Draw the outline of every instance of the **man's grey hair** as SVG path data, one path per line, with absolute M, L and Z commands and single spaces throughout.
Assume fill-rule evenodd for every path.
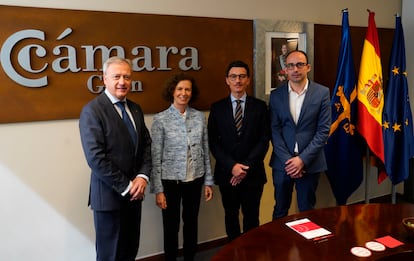
M 110 65 L 112 64 L 127 63 L 131 69 L 132 72 L 132 64 L 130 60 L 128 59 L 116 56 L 113 56 L 106 60 L 104 64 L 103 65 L 103 74 L 106 75 L 107 70 Z

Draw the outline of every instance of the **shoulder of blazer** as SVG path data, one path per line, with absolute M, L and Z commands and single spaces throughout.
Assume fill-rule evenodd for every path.
M 111 104 L 111 102 L 108 96 L 103 92 L 97 96 L 96 99 L 99 103 L 107 104 Z
M 329 88 L 325 86 L 315 82 L 311 81 L 309 81 L 308 91 L 311 90 L 312 92 L 319 91 L 317 92 L 324 91 L 329 91 Z
M 154 113 L 153 120 L 153 121 L 162 119 L 172 117 L 172 113 L 170 107 L 168 107 L 168 108 L 155 114 Z
M 282 84 L 282 85 L 275 89 L 271 91 L 269 102 L 270 105 L 271 101 L 275 99 L 276 96 L 278 98 L 276 98 L 280 103 L 280 101 L 284 102 L 288 102 L 289 93 L 288 90 L 288 86 L 287 82 L 286 82 Z
M 101 117 L 103 118 L 107 118 L 108 120 L 112 120 L 121 119 L 119 115 L 114 106 L 109 98 L 105 93 L 101 93 L 96 99 L 98 104 L 97 105 L 94 109 L 95 109 L 97 114 Z
M 246 103 L 253 103 L 257 104 L 266 105 L 266 102 L 258 98 L 248 95 L 246 98 Z
M 108 110 L 108 108 L 112 108 L 109 106 L 113 104 L 111 102 L 110 100 L 106 95 L 105 93 L 101 93 L 89 102 L 84 108 L 85 109 L 92 111 L 93 111 L 98 114 L 101 112 Z
M 288 85 L 287 81 L 285 82 L 281 85 L 275 89 L 271 91 L 271 95 L 273 93 L 275 94 L 288 93 Z
M 128 99 L 126 101 L 128 106 L 132 113 L 133 112 L 137 113 L 142 113 L 142 109 L 141 109 L 140 105 Z
M 187 110 L 189 114 L 189 115 L 196 116 L 204 116 L 204 112 L 198 110 L 192 107 L 188 106 L 187 109 Z
M 228 96 L 224 98 L 215 102 L 212 104 L 211 109 L 218 108 L 223 109 L 221 108 L 226 107 L 230 105 L 231 105 L 231 100 L 229 96 Z

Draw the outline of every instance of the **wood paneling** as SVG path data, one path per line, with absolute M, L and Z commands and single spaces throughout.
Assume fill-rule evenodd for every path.
M 315 24 L 314 31 L 314 65 L 313 63 L 314 80 L 330 88 L 332 93 L 336 80 L 337 66 L 341 40 L 341 26 Z M 389 61 L 394 33 L 394 29 L 377 28 L 379 40 L 383 73 L 384 85 L 385 87 L 388 77 Z M 351 25 L 350 30 L 353 52 L 353 56 L 356 72 L 356 77 L 358 77 L 360 63 L 364 41 L 367 29 L 366 27 L 352 27 Z
M 33 88 L 25 87 L 15 82 L 5 73 L 4 64 L 0 64 L 0 103 L 3 109 L 0 113 L 0 123 L 78 118 L 81 109 L 86 103 L 97 95 L 88 91 L 87 82 L 92 75 L 101 75 L 101 70 L 87 70 L 87 58 L 84 46 L 95 47 L 102 45 L 109 48 L 119 46 L 124 49 L 126 58 L 134 59 L 143 56 L 142 52 L 138 54 L 132 54 L 133 47 L 144 46 L 150 50 L 150 62 L 154 69 L 134 72 L 133 79 L 142 82 L 143 91 L 129 94 L 129 98 L 141 104 L 145 113 L 156 113 L 170 105 L 161 99 L 161 90 L 165 81 L 172 75 L 181 71 L 178 63 L 190 54 L 169 54 L 165 67 L 160 60 L 159 47 L 176 47 L 179 51 L 186 47 L 192 47 L 198 50 L 199 71 L 191 69 L 187 72 L 194 76 L 200 88 L 200 98 L 193 106 L 199 109 L 208 110 L 212 102 L 228 94 L 228 88 L 225 83 L 225 71 L 229 62 L 236 59 L 244 60 L 253 70 L 253 22 L 249 20 L 228 19 L 125 13 L 21 7 L 0 6 L 0 43 L 3 50 L 4 44 L 13 34 L 29 29 L 38 30 L 44 33 L 45 39 L 24 39 L 13 46 L 10 56 L 16 72 L 28 78 L 48 77 L 48 83 L 45 87 Z M 76 53 L 76 65 L 80 71 L 56 72 L 51 65 L 58 60 L 68 55 L 64 47 L 62 54 L 55 54 L 52 50 L 61 45 L 71 46 Z M 31 49 L 30 67 L 38 73 L 31 72 L 18 61 L 19 52 L 31 44 L 41 46 L 47 53 L 43 56 L 37 54 L 35 48 Z M 99 50 L 89 61 L 94 63 L 94 68 L 101 68 L 103 63 Z M 68 28 L 73 31 L 61 39 L 58 37 Z M 101 81 L 94 79 L 93 86 L 103 85 Z M 60 62 L 61 67 L 68 66 L 67 59 Z

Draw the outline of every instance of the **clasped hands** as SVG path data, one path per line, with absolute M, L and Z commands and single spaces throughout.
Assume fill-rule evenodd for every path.
M 241 183 L 242 180 L 246 177 L 249 166 L 239 163 L 237 163 L 233 166 L 232 171 L 232 176 L 230 180 L 231 185 L 234 186 L 235 186 Z
M 302 160 L 299 156 L 296 156 L 289 159 L 285 162 L 285 170 L 288 176 L 289 176 L 294 179 L 300 178 L 303 177 L 304 173 L 305 173 L 304 168 L 304 164 Z

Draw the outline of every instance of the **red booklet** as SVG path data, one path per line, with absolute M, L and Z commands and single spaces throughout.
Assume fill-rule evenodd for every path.
M 398 246 L 403 245 L 404 243 L 390 236 L 383 236 L 385 237 L 376 238 L 375 240 L 380 243 L 381 243 L 386 246 L 390 248 L 394 248 Z

